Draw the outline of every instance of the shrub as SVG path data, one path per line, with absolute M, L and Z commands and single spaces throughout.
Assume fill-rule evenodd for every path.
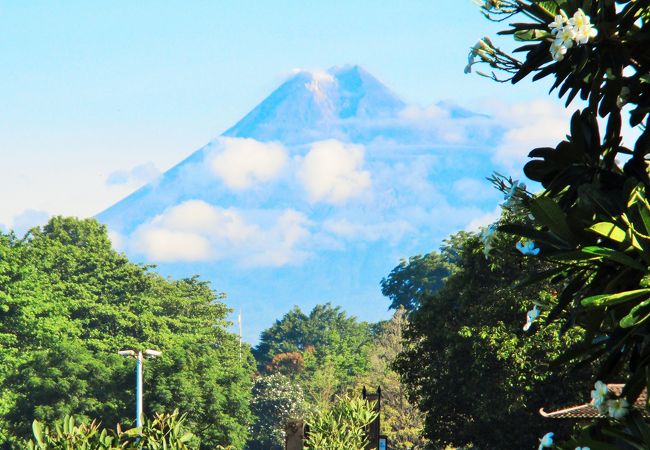
M 319 450 L 323 449 L 334 450 L 363 450 L 368 443 L 366 433 L 367 428 L 377 417 L 378 413 L 374 411 L 374 404 L 362 399 L 352 399 L 346 396 L 338 398 L 337 402 L 328 410 L 312 412 L 308 417 L 309 433 L 307 445 L 307 449 Z

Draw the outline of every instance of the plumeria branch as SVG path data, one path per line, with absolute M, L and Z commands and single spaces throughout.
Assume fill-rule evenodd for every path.
M 539 23 L 545 23 L 547 18 L 552 18 L 552 13 L 543 8 L 534 2 L 521 0 L 474 0 L 480 6 L 482 14 L 489 20 L 497 23 L 505 21 L 518 14 L 523 14 L 529 18 Z M 559 8 L 558 2 L 554 1 L 555 5 Z
M 485 37 L 477 42 L 470 50 L 468 57 L 468 63 L 464 70 L 466 74 L 471 72 L 474 65 L 479 63 L 486 64 L 495 69 L 509 73 L 516 74 L 522 66 L 522 62 L 499 49 L 492 42 L 489 38 Z M 507 79 L 500 79 L 492 72 L 491 76 L 481 72 L 476 72 L 480 75 L 501 82 L 510 81 L 511 77 Z

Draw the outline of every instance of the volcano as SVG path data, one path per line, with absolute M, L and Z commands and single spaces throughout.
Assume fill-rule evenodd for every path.
M 319 303 L 332 302 L 364 320 L 377 320 L 387 317 L 387 300 L 381 296 L 379 283 L 402 258 L 434 250 L 447 235 L 493 214 L 498 197 L 483 178 L 491 173 L 490 150 L 503 132 L 490 118 L 445 101 L 428 107 L 409 105 L 360 66 L 342 66 L 323 71 L 295 71 L 286 81 L 236 124 L 153 181 L 96 216 L 107 225 L 116 247 L 138 261 L 157 264 L 160 272 L 173 276 L 198 275 L 212 282 L 215 290 L 227 292 L 229 305 L 244 312 L 247 341 L 256 342 L 259 332 L 294 305 L 308 309 Z

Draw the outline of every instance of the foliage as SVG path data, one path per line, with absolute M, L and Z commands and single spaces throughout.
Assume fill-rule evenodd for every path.
M 423 435 L 423 416 L 415 405 L 408 401 L 407 395 L 398 373 L 394 370 L 393 365 L 398 354 L 403 350 L 402 337 L 403 330 L 407 325 L 407 314 L 404 308 L 400 307 L 394 314 L 391 320 L 383 323 L 369 351 L 369 367 L 366 373 L 360 375 L 357 382 L 359 392 L 362 386 L 381 386 L 381 433 L 387 435 L 391 448 L 396 450 L 423 449 L 427 442 Z
M 373 336 L 371 328 L 367 323 L 359 321 L 329 304 L 315 306 L 309 315 L 305 315 L 299 308 L 295 307 L 268 329 L 262 332 L 260 342 L 254 352 L 261 372 L 280 372 L 298 381 L 304 390 L 308 403 L 318 407 L 324 407 L 330 403 L 336 394 L 343 393 L 354 385 L 355 376 L 367 370 L 367 352 Z
M 152 420 L 145 420 L 141 429 L 133 428 L 122 432 L 118 425 L 117 432 L 117 437 L 121 444 L 127 448 L 138 448 L 156 450 L 160 449 L 181 450 L 187 450 L 197 447 L 195 437 L 189 432 L 184 430 L 185 415 L 180 417 L 177 410 L 170 414 L 162 413 L 155 413 Z M 192 441 L 194 445 L 190 447 Z
M 513 255 L 514 239 L 501 236 L 492 245 L 494 250 L 488 265 L 483 252 L 483 244 L 477 234 L 460 232 L 446 241 L 440 254 L 452 256 L 455 266 L 444 286 L 433 295 L 423 297 L 420 308 L 409 314 L 409 322 L 404 332 L 404 351 L 397 357 L 396 367 L 408 389 L 411 398 L 425 414 L 424 435 L 437 447 L 453 446 L 464 447 L 472 445 L 477 449 L 513 449 L 532 448 L 546 425 L 540 422 L 537 410 L 577 400 L 569 394 L 579 386 L 586 387 L 580 378 L 560 380 L 552 375 L 548 364 L 549 360 L 577 338 L 577 331 L 558 337 L 559 325 L 545 328 L 532 335 L 522 330 L 527 310 L 553 296 L 547 285 L 520 287 L 516 284 L 520 276 L 548 268 L 533 259 L 522 260 Z
M 71 449 L 80 450 L 107 450 L 116 448 L 117 444 L 117 440 L 104 429 L 100 429 L 99 425 L 95 420 L 89 424 L 76 424 L 74 417 L 68 416 L 54 424 L 54 428 L 44 427 L 38 420 L 34 420 L 33 425 L 33 433 L 34 439 L 27 442 L 27 448 L 31 450 L 37 449 L 42 450 L 67 450 Z
M 122 348 L 153 348 L 163 351 L 162 357 L 145 362 L 145 414 L 179 408 L 189 412 L 184 423 L 205 445 L 232 444 L 243 446 L 251 418 L 249 407 L 253 365 L 249 351 L 240 361 L 238 338 L 226 330 L 228 309 L 207 283 L 195 278 L 172 280 L 161 277 L 146 267 L 135 264 L 113 250 L 104 227 L 95 221 L 56 217 L 21 240 L 12 235 L 0 235 L 0 361 L 0 429 L 7 430 L 4 444 L 29 436 L 32 419 L 50 422 L 72 414 L 83 420 L 99 416 L 107 427 L 129 422 L 134 401 L 134 362 L 115 353 Z
M 181 416 L 176 412 L 169 414 L 155 414 L 153 420 L 145 420 L 142 429 L 133 428 L 123 432 L 118 424 L 116 430 L 107 430 L 94 421 L 89 424 L 82 423 L 77 425 L 73 416 L 67 416 L 62 420 L 56 421 L 52 430 L 37 420 L 33 421 L 33 439 L 27 442 L 27 448 L 31 450 L 131 450 L 139 449 L 152 450 L 164 449 L 175 450 L 187 450 L 198 447 L 196 440 L 192 434 L 184 430 L 185 416 Z
M 250 408 L 257 419 L 251 428 L 251 438 L 247 445 L 249 450 L 280 450 L 284 448 L 285 436 L 285 426 L 289 420 L 303 418 L 305 407 L 302 389 L 296 382 L 281 374 L 271 374 L 257 379 L 253 389 L 253 400 Z
M 529 21 L 513 24 L 503 32 L 527 43 L 517 50 L 526 53 L 526 59 L 506 67 L 492 59 L 493 66 L 510 71 L 514 83 L 535 72 L 533 80 L 553 75 L 560 97 L 566 97 L 567 107 L 579 93 L 587 106 L 573 115 L 570 136 L 556 146 L 534 149 L 524 169 L 528 177 L 543 184 L 543 191 L 534 196 L 522 195 L 521 208 L 533 217 L 526 224 L 507 224 L 501 229 L 535 241 L 539 245 L 541 258 L 558 264 L 557 270 L 546 276 L 561 291 L 556 301 L 549 302 L 552 309 L 548 322 L 559 319 L 569 327 L 585 329 L 584 340 L 558 360 L 559 366 L 599 362 L 592 378 L 606 381 L 623 380 L 626 384 L 623 394 L 632 404 L 643 390 L 650 386 L 650 341 L 648 276 L 650 263 L 650 208 L 646 195 L 650 182 L 647 159 L 650 149 L 650 130 L 648 126 L 650 107 L 650 2 L 646 0 L 564 0 L 549 2 L 517 0 L 482 6 L 487 14 L 524 14 Z M 647 448 L 650 444 L 647 428 L 637 426 L 635 413 L 622 420 L 611 419 L 598 422 L 568 444 L 604 449 L 618 447 Z M 564 58 L 554 62 L 548 52 L 554 39 L 548 26 L 562 10 L 569 16 L 584 11 L 598 31 L 595 37 L 567 51 Z M 624 116 L 629 116 L 629 124 L 639 132 L 632 148 L 624 147 L 621 129 Z M 599 129 L 598 116 L 607 120 L 604 132 Z M 483 51 L 488 61 L 491 54 L 503 54 L 495 49 Z
M 335 404 L 330 409 L 314 411 L 310 414 L 307 420 L 310 429 L 307 444 L 307 449 L 320 450 L 324 449 L 333 450 L 363 450 L 367 444 L 366 427 L 375 420 L 377 414 L 374 410 L 374 404 L 358 398 L 351 398 L 346 396 L 338 398 Z
M 390 308 L 397 310 L 400 306 L 410 311 L 418 307 L 422 296 L 432 294 L 442 287 L 445 279 L 451 272 L 453 265 L 440 254 L 433 252 L 428 254 L 414 256 L 401 260 L 399 265 L 394 268 L 388 276 L 381 281 L 382 294 L 391 300 Z
M 280 353 L 274 356 L 270 363 L 266 367 L 267 372 L 272 373 L 281 373 L 287 375 L 301 373 L 304 369 L 304 358 L 300 352 L 286 352 L 284 353 Z

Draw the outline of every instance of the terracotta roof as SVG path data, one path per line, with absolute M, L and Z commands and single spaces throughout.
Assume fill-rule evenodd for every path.
M 560 419 L 595 419 L 608 417 L 602 414 L 590 403 L 579 405 L 555 411 L 547 412 L 542 407 L 539 412 L 544 418 Z M 650 412 L 646 411 L 647 397 L 647 392 L 645 389 L 640 395 L 632 407 L 640 412 L 645 417 L 650 417 Z M 624 384 L 608 384 L 607 386 L 610 392 L 616 396 L 620 396 L 623 390 Z

